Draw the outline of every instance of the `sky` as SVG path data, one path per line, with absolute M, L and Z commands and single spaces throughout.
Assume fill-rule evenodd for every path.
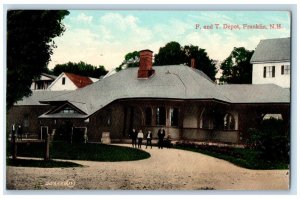
M 260 40 L 264 39 L 290 37 L 290 13 L 286 11 L 134 11 L 130 10 L 126 11 L 110 10 L 69 10 L 70 14 L 63 20 L 66 30 L 63 35 L 54 39 L 57 46 L 53 51 L 49 68 L 53 68 L 57 64 L 61 64 L 69 62 L 77 62 L 82 61 L 96 66 L 103 65 L 109 71 L 119 66 L 122 62 L 126 54 L 133 51 L 139 51 L 145 49 L 149 49 L 156 53 L 158 53 L 160 47 L 171 41 L 176 41 L 182 45 L 196 45 L 203 49 L 205 49 L 211 59 L 222 61 L 229 56 L 234 47 L 244 47 L 249 50 L 254 50 Z M 244 24 L 253 25 L 257 24 L 267 27 L 267 29 L 251 28 L 253 29 L 244 29 Z M 280 28 L 271 29 L 269 24 L 280 24 Z M 218 29 L 215 24 L 219 24 Z

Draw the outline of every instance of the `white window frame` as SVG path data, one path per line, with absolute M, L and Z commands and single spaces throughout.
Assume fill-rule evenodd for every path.
M 290 75 L 290 65 L 282 65 L 283 67 L 283 74 L 281 75 Z
M 263 69 L 263 78 L 275 78 L 276 74 L 276 67 L 274 66 L 264 66 Z M 273 75 L 274 73 L 274 77 Z

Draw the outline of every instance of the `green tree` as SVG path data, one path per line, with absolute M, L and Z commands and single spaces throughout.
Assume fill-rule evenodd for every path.
M 127 67 L 138 67 L 139 65 L 139 53 L 138 51 L 134 51 L 129 53 L 128 52 L 125 56 L 125 59 L 123 63 L 127 64 Z
M 215 76 L 217 71 L 215 64 L 215 62 L 211 59 L 208 56 L 205 50 L 206 49 L 202 49 L 197 46 L 192 45 L 188 46 L 186 44 L 183 49 L 185 53 L 185 63 L 190 66 L 191 66 L 191 59 L 194 58 L 195 60 L 195 66 L 197 69 L 202 71 L 209 77 L 213 80 L 215 80 Z
M 56 11 L 44 10 L 11 10 L 7 12 L 7 107 L 8 109 L 16 102 L 25 96 L 29 96 L 31 93 L 30 87 L 33 79 L 38 78 L 42 72 L 46 71 L 52 53 L 52 49 L 56 47 L 53 38 L 60 36 L 66 30 L 62 22 L 65 16 L 69 14 L 69 12 L 65 10 Z
M 223 71 L 222 75 L 220 79 L 220 80 L 228 83 L 239 84 L 251 84 L 252 82 L 252 65 L 250 64 L 250 60 L 254 52 L 255 51 L 250 51 L 242 47 L 237 48 L 235 47 L 229 56 L 221 63 L 221 67 L 220 67 Z
M 194 58 L 195 60 L 196 68 L 203 71 L 205 74 L 213 80 L 215 80 L 216 70 L 217 72 L 216 67 L 214 61 L 208 57 L 207 53 L 206 53 L 205 49 L 202 49 L 197 46 L 191 45 L 182 47 L 178 42 L 173 41 L 168 43 L 165 46 L 160 48 L 158 54 L 155 55 L 155 61 L 154 65 L 172 65 L 185 64 L 189 66 L 191 66 L 191 59 Z
M 160 48 L 158 54 L 155 54 L 154 59 L 154 65 L 171 65 L 184 64 L 186 56 L 181 46 L 178 42 L 173 41 L 168 43 L 165 46 Z
M 128 52 L 124 57 L 124 60 L 116 69 L 117 72 L 121 71 L 124 67 L 139 67 L 139 53 L 138 51 Z
M 105 67 L 101 65 L 98 67 L 88 64 L 84 62 L 81 61 L 77 63 L 70 62 L 62 64 L 57 64 L 53 69 L 53 74 L 58 76 L 59 75 L 63 72 L 73 73 L 74 74 L 91 77 L 98 78 L 101 76 L 105 75 L 109 72 L 105 69 Z
M 173 41 L 168 43 L 163 47 L 160 48 L 158 54 L 154 54 L 154 65 L 175 65 L 182 64 L 191 65 L 191 58 L 195 58 L 196 68 L 203 71 L 205 74 L 213 80 L 215 80 L 215 76 L 217 71 L 216 69 L 215 62 L 209 58 L 205 50 L 198 47 L 199 46 L 187 45 L 183 47 L 177 42 Z M 117 72 L 121 70 L 125 63 L 129 67 L 139 67 L 139 62 L 138 58 L 140 52 L 134 51 L 125 55 L 125 59 L 122 64 L 118 67 L 116 69 Z

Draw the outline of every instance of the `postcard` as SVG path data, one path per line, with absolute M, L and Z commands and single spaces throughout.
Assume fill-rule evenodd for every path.
M 290 190 L 291 68 L 291 11 L 259 11 L 159 10 L 7 10 L 7 86 L 6 107 L 7 111 L 6 146 L 6 190 L 17 190 L 185 190 Z

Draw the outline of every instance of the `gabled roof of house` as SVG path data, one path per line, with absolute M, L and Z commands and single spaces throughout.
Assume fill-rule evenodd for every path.
M 81 76 L 76 74 L 68 73 L 65 72 L 65 75 L 75 84 L 77 88 L 82 88 L 88 85 L 93 83 L 93 82 L 89 77 Z
M 57 83 L 64 75 L 74 84 L 75 88 L 82 88 L 95 82 L 96 82 L 97 79 L 95 78 L 92 79 L 89 77 L 78 75 L 76 74 L 63 72 L 54 80 L 48 88 L 48 89 L 52 90 L 52 87 L 57 84 Z
M 260 63 L 271 62 L 269 63 L 276 62 L 286 62 L 290 61 L 290 37 L 286 38 L 281 38 L 271 39 L 261 40 L 257 47 L 256 48 L 254 53 L 250 61 L 252 63 Z
M 89 115 L 90 115 L 114 101 L 120 99 L 139 99 L 143 98 L 152 99 L 186 99 L 205 100 L 209 99 L 221 101 L 228 103 L 288 103 L 290 102 L 289 90 L 280 87 L 272 84 L 268 85 L 229 85 L 221 86 L 214 83 L 201 71 L 182 65 L 174 65 L 170 66 L 154 66 L 155 74 L 147 79 L 138 79 L 137 74 L 138 68 L 128 68 L 105 78 L 95 83 L 69 93 L 46 100 L 41 100 L 45 103 L 53 103 L 63 101 L 67 101 Z
M 40 116 L 38 117 L 43 118 L 62 118 L 60 117 L 67 118 L 86 118 L 86 115 L 88 115 L 84 112 L 82 110 L 83 107 L 80 106 L 80 103 L 79 103 L 75 105 L 73 104 L 75 103 L 65 102 L 63 104 L 52 109 L 48 111 Z M 67 107 L 73 110 L 73 112 L 69 112 L 68 114 L 63 113 L 62 110 L 65 111 L 63 110 Z
M 57 76 L 48 74 L 46 73 L 44 73 L 40 74 L 50 78 L 54 80 L 58 77 Z
M 33 79 L 32 81 L 34 82 L 41 81 L 45 81 L 45 77 L 50 79 L 46 79 L 46 81 L 53 81 L 58 77 L 56 76 L 45 73 L 40 73 L 42 74 L 38 77 Z

